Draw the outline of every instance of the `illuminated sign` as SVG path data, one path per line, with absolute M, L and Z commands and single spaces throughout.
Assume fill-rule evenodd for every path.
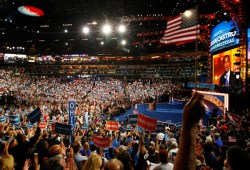
M 18 11 L 23 14 L 26 15 L 30 16 L 39 17 L 44 15 L 44 13 L 41 9 L 31 6 L 20 6 L 19 8 L 18 6 Z
M 212 29 L 210 39 L 210 52 L 213 53 L 219 50 L 220 50 L 240 44 L 239 43 L 239 30 L 233 20 L 229 21 L 224 21 L 222 22 Z

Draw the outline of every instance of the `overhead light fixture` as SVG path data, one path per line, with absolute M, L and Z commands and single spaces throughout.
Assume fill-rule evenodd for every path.
M 44 11 L 38 8 L 31 6 L 20 6 L 19 8 L 18 6 L 18 11 L 23 14 L 25 15 L 37 17 L 40 17 L 44 15 Z

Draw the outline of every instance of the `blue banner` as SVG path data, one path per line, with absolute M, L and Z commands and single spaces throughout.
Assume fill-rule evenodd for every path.
M 41 111 L 39 107 L 37 107 L 37 108 L 27 115 L 27 117 L 32 124 L 33 124 L 39 120 L 41 116 Z
M 55 132 L 59 134 L 70 135 L 71 135 L 71 129 L 72 125 L 64 124 L 56 122 L 55 127 Z
M 138 127 L 138 131 L 139 133 L 143 133 L 143 127 L 142 129 L 139 125 Z
M 137 124 L 138 116 L 138 114 L 129 114 L 128 117 L 128 124 Z
M 119 131 L 123 133 L 127 130 L 123 127 L 119 127 Z
M 16 124 L 20 123 L 19 115 L 11 115 L 10 114 L 9 119 L 10 124 Z
M 68 123 L 69 125 L 74 125 L 75 123 L 75 117 L 76 105 L 76 101 L 73 99 L 69 99 L 68 104 L 69 109 L 68 114 Z M 71 127 L 73 128 L 74 126 Z

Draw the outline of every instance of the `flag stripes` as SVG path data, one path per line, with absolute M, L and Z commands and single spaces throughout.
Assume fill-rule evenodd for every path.
M 198 32 L 199 34 L 200 25 L 197 24 L 197 12 L 194 10 L 189 10 L 193 13 L 192 14 L 191 16 L 185 16 L 184 13 L 177 16 L 168 21 L 166 30 L 164 34 L 164 35 L 160 41 L 161 44 L 167 44 L 165 45 L 174 44 L 182 44 L 190 42 L 195 41 L 197 37 Z

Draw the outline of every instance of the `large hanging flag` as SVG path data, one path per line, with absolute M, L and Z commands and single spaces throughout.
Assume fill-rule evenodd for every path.
M 200 27 L 198 23 L 198 19 L 197 14 L 198 16 L 198 10 L 195 8 L 186 11 L 177 16 L 176 16 L 168 21 L 167 23 L 167 27 L 163 37 L 160 39 L 160 43 L 163 44 L 167 45 L 174 44 L 182 44 L 195 41 L 198 37 L 198 35 Z

